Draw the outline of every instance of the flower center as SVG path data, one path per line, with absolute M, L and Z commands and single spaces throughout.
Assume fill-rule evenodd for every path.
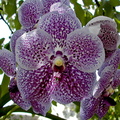
M 58 57 L 54 60 L 54 64 L 59 67 L 64 65 L 63 59 L 59 57 Z
M 53 64 L 53 70 L 56 72 L 61 72 L 65 69 L 64 60 L 59 56 L 58 56 L 54 59 Z
M 108 96 L 112 95 L 114 92 L 114 90 L 111 85 L 105 90 L 105 93 L 104 91 L 103 96 L 107 97 Z

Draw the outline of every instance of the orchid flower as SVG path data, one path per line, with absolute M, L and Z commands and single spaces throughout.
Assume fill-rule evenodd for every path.
M 115 106 L 116 104 L 116 103 L 110 96 L 114 93 L 114 89 L 120 85 L 120 70 L 118 69 L 115 74 L 114 78 L 113 79 L 109 84 L 109 86 L 105 89 L 104 90 L 101 95 L 97 98 L 95 98 L 94 96 L 90 96 L 82 99 L 84 100 L 81 101 L 80 116 L 81 120 L 87 120 L 93 116 L 95 114 L 97 114 L 100 119 L 106 114 L 110 106 Z
M 87 26 L 92 33 L 97 35 L 101 40 L 103 43 L 105 51 L 106 50 L 113 51 L 111 50 L 116 50 L 120 42 L 119 35 L 117 32 L 117 26 L 116 22 L 112 19 L 108 17 L 104 16 L 100 16 L 96 17 L 89 21 L 86 26 Z
M 0 67 L 4 72 L 6 75 L 11 76 L 15 76 L 16 72 L 16 68 L 15 57 L 13 53 L 8 50 L 4 49 L 3 49 L 1 50 L 0 51 Z
M 16 60 L 19 66 L 18 68 L 17 75 L 16 80 L 17 78 L 17 85 L 23 99 L 31 102 L 33 108 L 35 112 L 40 112 L 41 108 L 35 110 L 36 102 L 39 101 L 39 105 L 41 104 L 48 108 L 46 108 L 47 112 L 49 107 L 50 107 L 50 103 L 52 99 L 53 99 L 60 103 L 65 104 L 69 103 L 73 101 L 79 101 L 84 97 L 88 95 L 92 90 L 92 86 L 94 85 L 95 77 L 95 70 L 99 68 L 101 65 L 103 61 L 101 62 L 103 59 L 104 52 L 102 44 L 98 37 L 86 32 L 88 30 L 80 29 L 70 33 L 67 38 L 63 48 L 58 49 L 54 44 L 52 37 L 49 34 L 42 30 L 38 29 L 38 31 L 34 30 L 30 32 L 24 34 L 20 37 L 18 39 L 16 45 Z M 90 72 L 91 73 L 86 73 L 86 72 Z M 89 40 L 88 38 L 87 36 L 89 36 Z M 73 49 L 75 48 L 76 50 Z M 91 54 L 90 52 L 91 49 Z M 30 100 L 35 100 L 33 101 Z
M 49 12 L 50 12 L 50 6 L 55 3 L 58 2 L 60 2 L 64 5 L 65 4 L 69 6 L 70 3 L 69 0 L 25 0 L 20 7 L 18 11 L 18 15 L 19 21 L 25 31 L 28 31 L 34 29 L 35 26 L 38 22 L 40 18 L 41 17 L 45 14 Z
M 99 70 L 99 73 L 98 71 L 100 78 L 96 84 L 96 86 L 94 90 L 94 94 L 93 92 L 94 97 L 96 97 L 96 98 L 100 96 L 100 95 L 107 86 L 109 86 L 109 84 L 112 80 L 117 70 L 120 63 L 120 51 L 118 48 L 113 54 L 108 57 Z
M 15 52 L 15 59 L 14 63 L 17 62 L 17 68 L 12 68 L 16 70 L 15 75 L 13 75 L 10 84 L 10 88 L 9 88 L 11 99 L 25 110 L 29 109 L 30 105 L 35 113 L 39 113 L 43 115 L 49 110 L 52 100 L 56 101 L 63 104 L 67 104 L 74 101 L 81 101 L 85 97 L 92 93 L 93 87 L 95 83 L 96 77 L 95 73 L 97 69 L 99 69 L 104 61 L 105 55 L 103 45 L 99 37 L 89 32 L 88 28 L 82 28 L 81 24 L 73 13 L 69 8 L 69 7 L 59 3 L 51 8 L 51 12 L 47 13 L 41 17 L 38 24 L 36 29 L 26 32 L 19 36 L 15 42 L 13 42 L 13 48 Z M 7 61 L 7 59 L 11 60 L 7 55 L 2 59 Z M 0 67 L 5 71 L 4 66 L 1 65 Z M 56 6 L 60 7 L 58 10 Z

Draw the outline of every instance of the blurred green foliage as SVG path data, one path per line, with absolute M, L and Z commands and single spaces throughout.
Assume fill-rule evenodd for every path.
M 71 4 L 74 6 L 74 10 L 76 14 L 76 15 L 81 22 L 84 27 L 86 25 L 88 21 L 97 16 L 102 15 L 107 16 L 114 19 L 116 21 L 118 28 L 118 32 L 120 32 L 120 12 L 116 10 L 116 7 L 120 6 L 120 0 L 80 0 L 84 3 L 80 5 L 79 0 L 70 0 Z M 23 2 L 23 0 L 1 0 L 0 7 L 0 20 L 3 20 L 8 25 L 8 29 L 10 29 L 11 33 L 21 28 L 21 26 L 18 20 L 18 16 L 17 11 L 20 6 Z M 8 91 L 9 77 L 8 77 L 5 75 L 4 74 L 2 82 L 0 86 L 0 116 L 2 119 L 3 120 L 7 117 L 13 112 L 15 111 L 18 112 L 26 112 L 20 108 L 16 105 L 15 104 L 10 106 L 4 107 L 4 106 L 10 99 Z M 120 120 L 120 87 L 118 87 L 112 97 L 113 97 L 117 104 L 115 107 L 110 107 L 109 111 L 108 112 L 102 119 L 103 120 Z M 65 120 L 51 114 L 51 109 L 47 114 L 47 116 L 45 116 L 54 120 Z M 7 48 L 5 49 L 10 49 L 10 47 L 9 43 L 3 46 L 4 38 L 0 38 L 0 49 L 3 47 Z M 80 108 L 80 103 L 78 102 L 74 102 L 74 103 L 76 106 L 75 112 L 78 113 Z M 89 120 L 96 120 L 99 118 L 95 115 Z M 54 101 L 51 103 L 55 106 L 57 106 L 57 103 Z M 34 114 L 32 110 L 31 109 L 27 112 Z M 0 72 L 1 75 L 3 73 L 1 69 Z M 91 11 L 92 8 L 92 13 Z

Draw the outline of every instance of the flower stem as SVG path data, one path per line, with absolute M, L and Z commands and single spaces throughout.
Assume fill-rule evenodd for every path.
M 8 27 L 11 32 L 12 35 L 13 33 L 13 32 L 10 26 L 6 21 L 0 12 L 0 19 L 4 21 L 4 22 Z
M 18 106 L 16 106 L 8 112 L 5 116 L 3 116 L 2 120 L 6 120 L 6 118 L 8 118 L 12 113 L 13 112 L 20 107 Z

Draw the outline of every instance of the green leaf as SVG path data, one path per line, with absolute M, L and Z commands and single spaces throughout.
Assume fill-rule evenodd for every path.
M 107 16 L 113 18 L 114 12 L 113 7 L 110 3 L 110 1 L 106 1 L 104 5 L 103 6 L 104 10 L 105 8 L 105 16 Z
M 5 39 L 6 38 L 1 38 L 0 41 L 0 49 L 4 46 L 2 45 Z
M 16 14 L 16 16 L 14 20 L 14 24 L 16 29 L 17 30 L 21 29 L 21 25 L 18 19 L 18 14 Z
M 10 105 L 12 106 L 3 107 L 5 108 L 0 108 L 0 117 L 5 116 L 3 115 L 7 115 L 7 113 L 13 109 L 13 108 L 17 106 L 15 105 Z
M 119 117 L 120 115 L 120 103 L 119 101 L 115 107 L 115 111 Z
M 5 38 L 1 38 L 0 40 L 0 44 L 2 44 L 4 42 Z
M 110 4 L 113 6 L 119 6 L 120 4 L 120 0 L 110 0 Z
M 8 90 L 9 80 L 10 78 L 6 75 L 4 73 L 3 80 L 1 86 L 1 90 L 2 92 L 1 97 L 3 97 L 7 92 L 8 94 Z
M 115 16 L 119 21 L 120 19 L 120 12 L 116 12 L 115 15 Z
M 9 50 L 10 50 L 10 42 L 6 44 L 5 43 L 4 48 L 5 48 Z
M 51 106 L 48 112 L 48 113 L 52 113 L 52 111 Z
M 0 86 L 0 99 L 1 97 L 2 92 L 1 89 L 1 84 Z
M 85 26 L 93 17 L 93 16 L 87 9 L 85 12 L 85 17 L 84 15 L 85 19 Z
M 77 17 L 80 21 L 82 24 L 83 25 L 85 25 L 85 21 L 83 20 L 85 20 L 83 16 L 84 16 L 84 10 L 82 8 L 80 4 L 76 3 L 74 3 L 74 9 Z
M 22 0 L 20 0 L 18 3 L 20 7 L 24 1 Z
M 55 106 L 57 106 L 57 102 L 56 101 L 52 101 L 52 104 Z
M 102 7 L 100 6 L 101 7 L 97 7 L 95 10 L 94 17 L 98 17 L 97 16 L 103 15 L 104 12 Z
M 117 24 L 117 28 L 120 33 L 120 20 L 119 20 L 116 18 L 114 18 L 114 19 Z
M 0 68 L 0 75 L 4 73 L 3 72 Z
M 5 104 L 11 100 L 10 95 L 9 97 L 9 92 L 5 94 L 0 100 L 0 108 L 2 108 Z
M 2 5 L 3 3 L 3 9 L 5 13 L 6 13 L 8 18 L 10 17 L 15 13 L 16 13 L 17 8 L 16 5 L 16 0 L 3 0 Z
M 92 0 L 82 0 L 85 6 L 89 6 L 94 4 L 93 3 Z
M 69 1 L 73 4 L 77 3 L 77 0 L 71 0 Z
M 80 102 L 72 102 L 76 105 L 75 111 L 77 114 L 80 110 Z

